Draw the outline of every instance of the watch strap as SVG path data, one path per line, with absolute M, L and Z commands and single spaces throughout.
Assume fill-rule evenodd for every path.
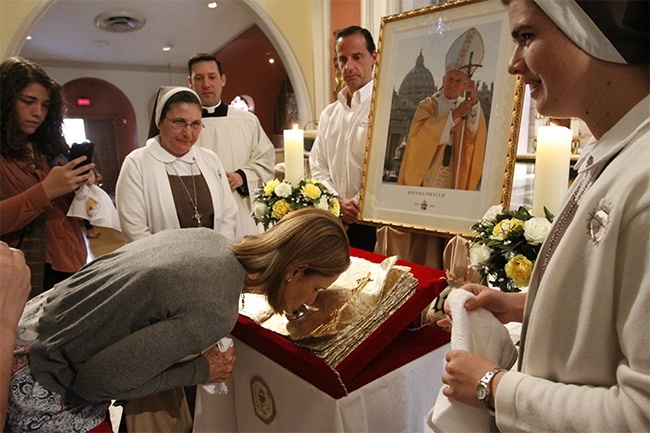
M 498 372 L 506 370 L 499 367 L 495 367 L 486 373 L 480 380 L 477 386 L 477 390 L 481 388 L 485 389 L 486 391 L 483 398 L 478 398 L 480 403 L 480 404 L 490 412 L 490 416 L 495 414 L 495 408 L 490 405 L 490 399 L 493 395 L 492 386 L 492 381 Z M 476 396 L 478 397 L 478 391 Z

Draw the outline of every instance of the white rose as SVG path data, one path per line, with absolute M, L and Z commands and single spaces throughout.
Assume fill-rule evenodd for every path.
M 492 253 L 492 249 L 483 244 L 477 244 L 479 243 L 471 245 L 469 252 L 470 259 L 470 263 L 472 267 L 477 268 L 486 263 L 489 259 Z
M 329 201 L 327 197 L 323 195 L 324 196 L 321 196 L 316 206 L 321 209 L 326 210 L 330 209 L 329 208 Z
M 503 210 L 502 205 L 498 204 L 500 205 L 495 205 L 490 207 L 484 215 L 482 219 L 487 222 L 493 221 L 496 217 L 498 215 L 503 212 Z
M 285 182 L 280 182 L 276 187 L 274 191 L 277 196 L 280 197 L 285 198 L 290 196 L 292 192 L 292 187 L 289 183 Z
M 551 224 L 546 218 L 540 217 L 535 217 L 528 220 L 524 223 L 524 235 L 527 241 L 533 245 L 537 245 L 543 242 L 547 235 L 550 229 Z
M 257 202 L 255 203 L 254 212 L 255 216 L 259 219 L 262 219 L 265 215 L 268 207 L 265 203 L 261 202 Z

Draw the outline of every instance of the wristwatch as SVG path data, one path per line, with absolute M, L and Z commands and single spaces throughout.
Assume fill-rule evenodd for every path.
M 489 411 L 490 415 L 494 416 L 495 412 L 495 408 L 490 405 L 490 401 L 492 397 L 492 381 L 495 375 L 499 372 L 505 370 L 499 367 L 496 367 L 489 371 L 482 377 L 477 385 L 476 390 L 476 395 L 481 405 Z

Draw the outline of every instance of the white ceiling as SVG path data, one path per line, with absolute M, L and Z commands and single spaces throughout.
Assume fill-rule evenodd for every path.
M 255 23 L 254 13 L 243 0 L 217 0 L 218 8 L 209 9 L 207 0 L 56 0 L 30 31 L 31 40 L 26 40 L 20 55 L 40 63 L 53 65 L 115 67 L 131 69 L 144 68 L 185 71 L 188 58 L 199 52 L 215 52 Z M 94 18 L 103 12 L 128 11 L 141 15 L 147 21 L 141 29 L 127 33 L 116 33 L 97 28 Z M 174 46 L 168 53 L 161 50 L 164 45 Z

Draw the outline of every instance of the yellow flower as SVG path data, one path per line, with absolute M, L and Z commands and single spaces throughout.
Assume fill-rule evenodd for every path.
M 330 202 L 330 211 L 334 216 L 339 217 L 340 215 L 340 204 L 338 200 L 339 199 L 333 198 Z
M 534 263 L 521 254 L 516 254 L 505 266 L 505 272 L 508 277 L 512 279 L 515 284 L 519 287 L 528 286 Z
M 321 195 L 321 190 L 316 185 L 309 183 L 305 185 L 304 185 L 301 190 L 302 194 L 307 198 L 311 200 L 314 200 L 318 199 Z
M 277 179 L 274 179 L 267 181 L 265 185 L 264 186 L 264 194 L 267 196 L 271 196 L 273 193 L 275 189 L 280 183 L 281 182 Z
M 503 219 L 505 220 L 502 220 L 494 226 L 492 233 L 492 237 L 495 239 L 502 240 L 506 239 L 508 231 L 509 225 L 509 220 Z
M 516 218 L 512 218 L 509 222 L 509 226 L 508 231 L 512 231 L 513 230 L 517 227 L 522 227 L 522 229 L 524 225 L 524 221 L 521 220 Z
M 273 204 L 272 209 L 272 213 L 271 215 L 273 219 L 279 220 L 292 210 L 291 209 L 290 205 L 287 201 L 283 200 L 279 200 Z
M 499 240 L 505 240 L 507 237 L 509 232 L 517 227 L 522 227 L 523 229 L 524 222 L 515 218 L 510 219 L 506 219 L 502 220 L 493 228 L 492 237 Z

